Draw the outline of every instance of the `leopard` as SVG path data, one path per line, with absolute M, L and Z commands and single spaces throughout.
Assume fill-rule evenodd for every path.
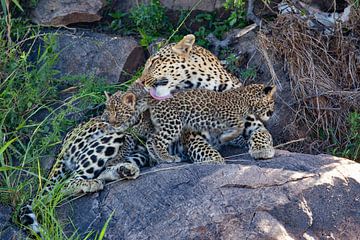
M 159 51 L 148 59 L 145 65 L 142 75 L 138 81 L 141 83 L 154 99 L 161 100 L 171 97 L 173 93 L 190 89 L 203 88 L 220 92 L 235 88 L 242 86 L 240 79 L 228 72 L 223 66 L 217 57 L 208 50 L 195 44 L 195 36 L 191 33 L 182 38 L 178 43 L 170 43 L 159 49 Z M 226 144 L 236 146 L 248 144 L 241 134 L 240 136 Z M 201 136 L 209 136 L 206 133 Z M 199 135 L 196 139 L 202 138 Z M 269 136 L 271 134 L 265 133 Z
M 65 186 L 61 191 L 66 195 L 76 196 L 82 193 L 90 193 L 103 190 L 105 182 L 117 180 L 136 179 L 140 173 L 140 168 L 152 165 L 146 149 L 132 133 L 128 131 L 116 131 L 109 123 L 102 121 L 100 117 L 95 117 L 79 125 L 71 131 L 67 133 L 63 141 L 61 149 L 56 158 L 48 177 L 49 182 L 40 194 L 43 195 L 51 193 L 56 183 L 65 181 Z M 40 225 L 32 208 L 32 204 L 35 199 L 31 199 L 21 207 L 19 215 L 20 222 L 28 229 L 32 230 L 36 234 L 40 236 Z M 134 131 L 142 135 L 148 134 L 147 124 L 138 124 L 140 128 L 133 127 Z
M 193 132 L 193 136 L 187 138 L 188 143 L 195 139 L 203 139 L 205 147 L 198 152 L 190 148 L 194 158 L 207 159 L 206 152 L 215 152 L 217 156 L 222 156 L 211 146 L 222 145 L 241 135 L 248 139 L 249 151 L 250 155 L 256 159 L 268 159 L 274 156 L 273 142 L 271 135 L 262 123 L 269 120 L 274 111 L 274 94 L 276 90 L 276 86 L 266 86 L 262 84 L 254 84 L 221 92 L 204 89 L 196 89 L 175 93 L 173 97 L 159 101 L 147 94 L 142 84 L 138 83 L 133 85 L 126 93 L 119 92 L 112 96 L 112 101 L 108 101 L 105 112 L 112 116 L 114 127 L 120 129 L 127 128 L 133 124 L 143 112 L 150 111 L 151 120 L 156 129 L 154 134 L 147 141 L 147 148 L 152 158 L 167 162 L 177 162 L 182 160 L 177 156 L 171 155 L 167 150 L 169 144 L 182 136 L 184 128 Z M 205 139 L 200 133 L 204 134 L 209 136 Z
M 207 133 L 193 132 L 188 129 L 185 129 L 181 137 L 170 144 L 168 150 L 171 155 L 176 155 L 180 156 L 180 161 L 196 163 L 211 163 L 220 164 L 225 162 L 219 152 L 213 149 L 209 150 L 211 145 L 221 146 L 214 141 L 215 132 L 211 135 Z M 111 97 L 106 92 L 106 107 L 101 117 L 104 122 L 108 122 L 111 126 L 116 127 L 122 122 L 131 118 L 135 110 L 133 107 L 136 102 L 131 102 L 132 100 L 131 96 L 125 99 L 122 99 L 123 94 L 121 91 L 117 91 Z M 151 121 L 150 111 L 145 111 L 139 115 L 139 120 L 134 124 L 135 128 L 130 127 L 130 129 L 134 129 L 137 135 L 143 139 L 148 139 L 156 131 Z M 138 86 L 142 86 L 140 91 L 143 91 L 142 85 L 135 84 L 127 91 L 138 91 Z M 198 153 L 206 150 L 206 156 L 199 157 L 203 155 Z M 120 105 L 123 111 L 119 111 Z M 154 163 L 157 160 L 152 159 Z M 128 104 L 123 104 L 124 101 Z M 143 94 L 147 94 L 144 91 Z
M 160 100 L 171 97 L 175 92 L 192 89 L 208 89 L 219 92 L 225 91 L 242 86 L 242 82 L 235 76 L 227 71 L 223 66 L 217 57 L 208 50 L 195 44 L 195 36 L 192 34 L 187 34 L 179 42 L 168 44 L 161 48 L 146 61 L 143 72 L 139 80 L 146 88 L 147 92 L 151 94 L 153 98 Z

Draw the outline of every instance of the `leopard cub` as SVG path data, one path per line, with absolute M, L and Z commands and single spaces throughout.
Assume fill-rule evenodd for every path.
M 179 157 L 170 155 L 167 150 L 170 143 L 179 138 L 184 129 L 189 129 L 195 132 L 210 131 L 222 131 L 219 139 L 220 143 L 228 142 L 242 134 L 248 126 L 245 127 L 246 119 L 250 114 L 262 121 L 268 121 L 274 110 L 274 94 L 276 90 L 275 86 L 266 86 L 262 84 L 253 84 L 221 92 L 217 92 L 204 89 L 191 90 L 174 94 L 174 97 L 161 101 L 156 100 L 143 93 L 140 86 L 136 87 L 134 86 L 127 92 L 121 96 L 124 105 L 133 110 L 131 117 L 127 119 L 122 119 L 122 123 L 116 129 L 121 130 L 126 129 L 134 124 L 137 120 L 142 112 L 149 109 L 152 122 L 156 130 L 154 134 L 147 140 L 147 148 L 152 158 L 170 162 L 179 161 Z M 250 139 L 262 135 L 264 128 L 257 128 L 254 134 L 250 134 Z M 251 149 L 256 150 L 255 146 L 260 145 L 250 143 Z M 268 142 L 272 149 L 272 140 Z M 264 158 L 272 157 L 272 153 Z M 120 111 L 118 114 L 124 116 Z

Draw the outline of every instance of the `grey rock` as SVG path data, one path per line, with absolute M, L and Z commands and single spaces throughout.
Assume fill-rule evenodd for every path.
M 105 6 L 106 2 L 105 0 L 80 0 L 76 1 L 72 0 L 40 0 L 37 5 L 32 14 L 33 15 L 32 20 L 36 23 L 43 25 L 59 26 L 82 22 L 90 22 L 99 21 L 102 17 L 99 13 L 100 9 L 101 9 Z
M 209 12 L 214 11 L 223 7 L 223 4 L 227 1 L 223 0 L 202 0 L 199 4 L 198 2 L 200 1 L 196 0 L 160 0 L 160 3 L 168 10 L 175 10 L 173 11 L 182 10 L 189 10 L 193 8 L 194 6 L 194 10 L 206 11 Z M 150 0 L 142 0 L 138 1 L 128 0 L 115 0 L 113 3 L 114 7 L 119 10 L 128 12 L 131 8 L 138 6 L 136 5 L 140 4 L 146 4 L 150 2 Z
M 0 204 L 0 239 L 9 240 L 14 239 L 24 239 L 24 235 L 22 231 L 16 226 L 12 223 L 11 222 L 12 209 L 11 207 Z
M 278 150 L 274 159 L 263 161 L 250 160 L 248 156 L 233 159 L 224 165 L 174 164 L 163 164 L 145 171 L 137 180 L 117 182 L 108 185 L 104 191 L 77 199 L 61 207 L 58 212 L 62 221 L 71 220 L 80 233 L 84 234 L 92 229 L 99 231 L 112 213 L 114 213 L 107 229 L 105 239 L 358 239 L 360 233 L 360 164 L 352 161 L 327 155 L 308 155 Z M 69 235 L 75 230 L 69 224 L 66 231 Z
M 130 79 L 132 75 L 144 62 L 144 51 L 138 44 L 136 40 L 131 37 L 108 36 L 108 35 L 90 32 L 83 32 L 75 34 L 70 34 L 63 32 L 57 35 L 57 41 L 58 45 L 56 50 L 59 54 L 58 60 L 55 69 L 59 70 L 61 76 L 83 75 L 90 76 L 94 76 L 105 79 L 107 83 L 111 84 L 121 82 Z

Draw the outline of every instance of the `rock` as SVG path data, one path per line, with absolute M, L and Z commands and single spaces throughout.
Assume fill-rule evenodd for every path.
M 132 37 L 121 37 L 89 32 L 83 32 L 75 34 L 68 34 L 64 32 L 57 35 L 57 41 L 58 45 L 56 50 L 59 54 L 58 60 L 55 69 L 59 70 L 60 76 L 79 75 L 85 75 L 89 76 L 93 75 L 100 78 L 104 78 L 108 84 L 112 84 L 122 82 L 130 79 L 132 74 L 145 62 L 144 51 Z
M 327 155 L 308 155 L 278 150 L 274 159 L 263 161 L 250 160 L 247 156 L 233 160 L 232 164 L 218 165 L 183 164 L 163 164 L 146 171 L 136 180 L 119 182 L 108 185 L 104 191 L 83 197 L 61 207 L 57 213 L 64 222 L 70 220 L 82 235 L 93 229 L 100 231 L 109 216 L 114 213 L 106 231 L 105 239 L 357 239 L 360 234 L 360 165 L 352 161 Z M 70 235 L 74 230 L 70 223 L 66 231 Z
M 11 223 L 11 217 L 12 211 L 11 207 L 5 206 L 0 204 L 0 239 L 25 239 L 25 238 L 22 232 L 18 227 Z
M 189 10 L 199 2 L 198 0 L 160 0 L 160 2 L 167 10 L 174 11 L 185 10 Z M 196 10 L 211 12 L 214 11 L 223 7 L 223 4 L 227 1 L 223 0 L 203 0 L 193 9 Z M 126 0 L 114 0 L 113 5 L 117 10 L 122 11 L 128 12 L 130 9 L 138 5 L 139 4 L 146 4 L 150 2 L 150 0 L 142 0 L 138 1 Z
M 86 22 L 90 22 L 99 21 L 102 17 L 99 13 L 100 9 L 101 9 L 105 6 L 106 2 L 105 0 L 82 0 L 76 1 L 68 0 L 64 1 L 56 0 L 40 0 L 37 5 L 32 14 L 33 15 L 32 20 L 36 23 L 43 25 L 59 26 L 64 25 L 68 25 L 73 23 Z

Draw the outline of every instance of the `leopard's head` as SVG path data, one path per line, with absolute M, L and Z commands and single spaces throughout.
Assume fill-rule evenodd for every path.
M 121 125 L 123 123 L 129 121 L 129 119 L 133 116 L 135 112 L 136 98 L 135 94 L 134 94 L 130 92 L 125 92 L 117 91 L 117 92 L 110 96 L 105 92 L 106 98 L 106 107 L 101 117 L 102 120 L 110 123 L 112 126 L 117 127 Z
M 196 67 L 190 57 L 189 57 L 195 41 L 195 36 L 191 34 L 185 36 L 177 43 L 172 43 L 163 47 L 155 54 L 149 58 L 145 64 L 143 72 L 140 78 L 141 83 L 146 87 L 153 97 L 161 99 L 171 96 L 171 91 L 181 80 L 185 79 L 187 73 L 190 76 Z M 190 69 L 194 69 L 191 72 Z
M 245 87 L 247 89 L 249 96 L 248 100 L 250 108 L 251 113 L 254 114 L 260 119 L 265 122 L 267 122 L 273 114 L 274 112 L 275 102 L 275 98 L 274 100 L 276 90 L 276 86 L 272 85 L 273 86 L 266 86 L 263 84 L 252 84 Z

